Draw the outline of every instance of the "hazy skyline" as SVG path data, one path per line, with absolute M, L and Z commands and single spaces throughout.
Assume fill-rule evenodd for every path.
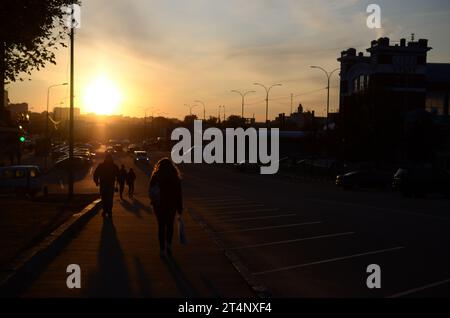
M 366 25 L 366 6 L 374 1 L 345 0 L 333 1 L 257 0 L 242 1 L 180 0 L 157 1 L 135 0 L 131 2 L 120 0 L 82 1 L 81 29 L 77 30 L 75 42 L 75 104 L 83 113 L 96 111 L 92 103 L 86 103 L 86 97 L 100 79 L 105 79 L 120 92 L 120 107 L 113 113 L 143 117 L 145 109 L 153 106 L 155 115 L 162 113 L 167 116 L 181 118 L 190 111 L 183 104 L 195 104 L 194 100 L 202 100 L 207 104 L 206 116 L 217 116 L 219 105 L 226 105 L 227 115 L 240 113 L 240 97 L 229 91 L 233 89 L 251 89 L 257 92 L 247 97 L 246 117 L 256 116 L 257 120 L 263 120 L 265 115 L 265 91 L 251 84 L 255 82 L 270 84 L 278 82 L 284 85 L 272 90 L 269 115 L 271 119 L 281 112 L 290 113 L 290 93 L 316 92 L 294 97 L 294 110 L 300 101 L 306 109 L 314 110 L 320 115 L 325 114 L 326 90 L 326 81 L 323 73 L 310 69 L 308 65 L 320 65 L 330 70 L 339 66 L 336 60 L 342 50 L 352 47 L 365 51 L 372 40 L 386 35 L 396 42 L 403 37 L 409 38 L 413 32 L 416 38 L 428 38 L 433 49 L 429 54 L 429 61 L 450 63 L 450 45 L 448 38 L 450 4 L 447 0 L 413 1 L 377 1 L 382 10 L 382 30 L 369 30 Z M 57 54 L 57 66 L 48 65 L 43 71 L 32 73 L 31 81 L 19 82 L 8 85 L 10 102 L 28 102 L 33 111 L 45 111 L 48 85 L 69 81 L 68 49 L 60 48 Z M 52 89 L 50 109 L 59 104 L 68 105 L 68 86 Z M 332 79 L 331 110 L 338 108 L 338 75 Z M 203 113 L 202 106 L 193 110 L 200 118 Z

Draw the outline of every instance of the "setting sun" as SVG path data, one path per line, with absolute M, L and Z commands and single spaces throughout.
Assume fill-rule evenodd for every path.
M 89 83 L 86 89 L 84 95 L 84 105 L 86 112 L 93 112 L 97 114 L 108 115 L 116 113 L 122 101 L 122 95 L 120 90 L 117 85 L 106 76 L 101 76 Z

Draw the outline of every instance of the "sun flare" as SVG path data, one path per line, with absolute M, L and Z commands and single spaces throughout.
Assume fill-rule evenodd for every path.
M 102 115 L 110 115 L 116 113 L 119 109 L 123 97 L 119 88 L 115 83 L 106 76 L 100 76 L 90 83 L 87 86 L 84 93 L 84 106 L 87 112 L 91 112 Z

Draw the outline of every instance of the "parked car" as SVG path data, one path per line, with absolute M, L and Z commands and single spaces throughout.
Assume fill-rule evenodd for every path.
M 115 144 L 113 147 L 116 152 L 122 152 L 123 150 L 123 145 L 121 144 Z
M 139 150 L 134 152 L 134 161 L 137 165 L 137 163 L 141 163 L 148 164 L 150 160 L 147 152 L 145 151 L 141 151 Z
M 450 195 L 450 175 L 446 170 L 433 168 L 422 167 L 418 168 L 402 168 L 398 169 L 393 178 L 392 187 L 400 192 L 405 196 L 412 196 L 412 195 L 420 197 L 433 193 L 438 193 L 446 195 Z
M 274 165 L 273 161 L 272 163 L 263 164 L 259 162 L 257 163 L 251 163 L 245 161 L 245 160 L 234 164 L 234 167 L 240 172 L 245 172 L 256 173 L 254 172 L 260 173 L 261 171 L 261 167 L 269 167 L 270 165 Z M 289 157 L 284 157 L 278 160 L 278 167 L 279 169 L 289 161 Z
M 5 194 L 15 194 L 19 195 L 26 194 L 33 196 L 40 192 L 42 188 L 42 183 L 41 174 L 40 170 L 38 166 L 28 165 L 20 165 L 14 166 L 0 167 L 0 193 Z
M 91 164 L 90 160 L 85 158 L 86 157 L 79 156 L 75 156 L 73 157 L 72 166 L 74 168 L 78 168 L 82 169 L 87 167 Z M 66 169 L 70 168 L 70 162 L 71 164 L 69 157 L 64 157 L 55 162 L 54 166 L 55 168 Z
M 240 172 L 250 172 L 255 173 L 260 171 L 260 167 L 258 163 L 250 163 L 244 161 L 234 164 L 235 168 Z
M 115 153 L 116 152 L 112 146 L 108 146 L 105 151 L 105 154 L 111 154 L 111 155 Z
M 127 152 L 130 154 L 134 154 L 135 151 L 137 151 L 141 150 L 139 146 L 135 144 L 130 144 L 128 147 Z
M 375 170 L 358 170 L 343 174 L 337 175 L 336 180 L 336 185 L 346 190 L 357 188 L 383 188 L 390 184 L 390 178 L 388 173 Z

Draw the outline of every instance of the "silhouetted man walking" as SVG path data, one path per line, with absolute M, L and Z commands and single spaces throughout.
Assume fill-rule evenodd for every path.
M 123 193 L 127 176 L 127 172 L 124 165 L 122 164 L 120 169 L 119 174 L 117 179 L 119 184 L 119 189 L 120 199 L 124 200 L 123 199 Z
M 127 181 L 129 192 L 129 197 L 132 198 L 133 198 L 134 192 L 134 186 L 136 178 L 136 176 L 133 169 L 131 167 L 127 175 Z
M 112 217 L 113 200 L 115 188 L 115 182 L 119 175 L 119 170 L 118 166 L 114 164 L 112 156 L 109 153 L 105 158 L 103 163 L 99 164 L 94 173 L 94 181 L 98 187 L 100 184 L 100 191 L 103 207 L 103 211 L 102 215 L 105 216 L 106 214 L 110 217 Z

